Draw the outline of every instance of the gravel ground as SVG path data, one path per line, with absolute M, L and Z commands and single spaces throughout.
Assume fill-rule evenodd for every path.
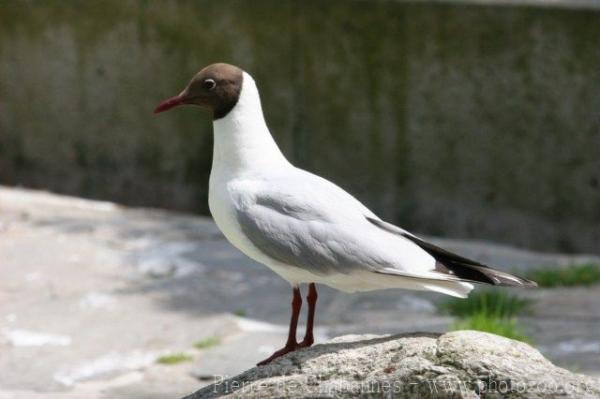
M 110 203 L 84 200 L 36 191 L 0 187 L 0 399 L 99 398 L 178 398 L 222 377 L 230 376 L 250 367 L 284 343 L 289 310 L 290 290 L 288 284 L 229 245 L 209 218 L 152 210 L 124 208 Z M 600 375 L 600 285 L 589 288 L 521 291 L 537 300 L 533 313 L 520 320 L 538 348 L 555 363 L 586 374 Z M 412 331 L 444 332 L 453 319 L 436 314 L 434 303 L 441 296 L 392 290 L 350 295 L 321 287 L 319 300 L 317 341 L 348 333 L 398 333 Z M 600 260 L 594 257 L 536 253 L 484 242 L 434 239 L 438 244 L 510 270 Z M 171 365 L 156 363 L 162 355 L 186 352 L 191 360 Z M 209 337 L 219 337 L 212 347 L 196 349 L 193 344 Z

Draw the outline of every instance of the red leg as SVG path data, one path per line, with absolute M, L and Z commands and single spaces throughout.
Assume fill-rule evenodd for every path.
M 296 332 L 299 315 L 302 303 L 301 293 L 300 292 L 299 287 L 294 287 L 293 291 L 292 308 L 292 312 L 289 329 L 288 338 L 286 343 L 284 347 L 274 353 L 268 358 L 262 361 L 257 364 L 259 366 L 264 365 L 269 363 L 273 360 L 288 353 L 298 349 L 298 344 L 296 340 Z
M 310 347 L 314 342 L 313 329 L 317 298 L 318 298 L 316 287 L 314 283 L 309 283 L 309 291 L 307 297 L 308 307 L 309 305 L 308 311 L 307 322 L 305 336 L 303 340 L 299 345 L 299 347 Z

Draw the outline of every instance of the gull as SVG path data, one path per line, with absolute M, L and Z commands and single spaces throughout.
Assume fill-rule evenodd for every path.
M 313 330 L 317 297 L 316 284 L 323 284 L 345 292 L 354 292 L 396 288 L 436 292 L 465 299 L 476 283 L 503 286 L 536 286 L 535 282 L 506 273 L 441 248 L 399 227 L 381 219 L 350 194 L 330 181 L 292 165 L 280 151 L 266 124 L 256 83 L 248 73 L 231 64 L 217 63 L 206 67 L 196 74 L 181 93 L 162 102 L 155 108 L 155 114 L 185 104 L 199 106 L 211 112 L 213 117 L 214 149 L 209 184 L 209 209 L 217 225 L 227 239 L 247 256 L 265 265 L 292 285 L 292 309 L 288 335 L 285 346 L 257 365 L 263 365 L 289 352 L 312 345 L 314 341 Z M 296 340 L 296 330 L 302 303 L 300 284 L 308 283 L 306 332 L 302 341 Z

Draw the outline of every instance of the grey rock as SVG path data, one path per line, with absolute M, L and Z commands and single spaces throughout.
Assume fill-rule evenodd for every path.
M 298 351 L 281 358 L 269 365 L 253 368 L 237 376 L 213 383 L 184 398 L 195 399 L 220 397 L 269 398 L 273 397 L 300 398 L 314 397 L 325 398 L 386 397 L 403 398 L 501 398 L 551 398 L 555 397 L 586 398 L 600 398 L 600 380 L 567 371 L 554 365 L 528 344 L 487 333 L 471 331 L 456 331 L 444 334 L 417 333 L 388 336 L 358 335 L 347 335 L 308 349 Z

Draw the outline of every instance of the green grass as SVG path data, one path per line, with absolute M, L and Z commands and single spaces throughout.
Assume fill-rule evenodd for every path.
M 200 350 L 209 348 L 217 345 L 221 342 L 219 338 L 217 337 L 211 336 L 196 342 L 192 345 L 197 349 L 201 349 Z
M 507 291 L 498 289 L 489 289 L 474 292 L 466 299 L 454 298 L 438 303 L 438 310 L 442 313 L 460 317 L 465 317 L 482 314 L 499 318 L 509 318 L 525 312 L 529 309 L 532 303 L 530 299 L 519 297 Z
M 473 292 L 467 299 L 453 298 L 437 303 L 439 312 L 458 317 L 452 327 L 453 330 L 474 330 L 487 332 L 522 341 L 529 342 L 529 338 L 520 331 L 514 317 L 529 310 L 533 302 L 529 299 L 514 295 L 510 291 L 499 289 L 486 289 Z
M 159 357 L 156 361 L 156 363 L 167 365 L 172 365 L 190 361 L 194 358 L 191 356 L 185 353 L 173 353 L 175 354 L 166 355 Z
M 567 267 L 556 267 L 538 268 L 529 272 L 526 277 L 537 282 L 540 287 L 549 287 L 547 288 L 558 287 L 589 286 L 600 283 L 600 264 L 581 264 L 579 265 L 571 265 Z
M 515 318 L 502 318 L 491 315 L 484 312 L 480 312 L 458 320 L 453 324 L 452 329 L 455 330 L 474 330 L 486 332 L 525 342 L 531 342 L 531 339 L 521 332 L 516 323 Z

